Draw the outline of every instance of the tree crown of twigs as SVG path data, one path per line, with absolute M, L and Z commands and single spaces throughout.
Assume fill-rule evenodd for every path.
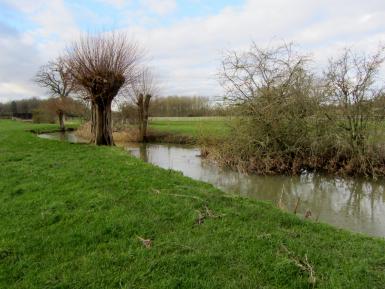
M 126 35 L 113 33 L 114 34 L 91 36 L 89 35 L 81 37 L 79 41 L 75 42 L 67 51 L 67 63 L 74 81 L 78 90 L 82 90 L 93 101 L 106 100 L 111 101 L 117 94 L 123 85 L 133 82 L 136 77 L 135 73 L 137 63 L 140 57 L 136 43 L 128 41 Z

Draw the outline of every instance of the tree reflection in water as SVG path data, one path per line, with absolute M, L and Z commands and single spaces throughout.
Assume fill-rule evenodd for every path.
M 164 168 L 180 171 L 187 176 L 210 183 L 227 192 L 264 200 L 277 204 L 281 196 L 283 202 L 289 211 L 293 211 L 297 201 L 300 197 L 299 214 L 304 214 L 306 210 L 311 210 L 313 216 L 319 216 L 320 221 L 351 230 L 378 236 L 385 236 L 385 197 L 384 182 L 361 179 L 354 179 L 320 175 L 311 173 L 304 174 L 300 176 L 264 176 L 246 175 L 226 169 L 221 169 L 214 164 L 197 157 L 200 153 L 199 149 L 183 146 L 159 144 L 146 144 L 139 146 L 128 146 L 127 150 L 144 161 L 149 162 Z

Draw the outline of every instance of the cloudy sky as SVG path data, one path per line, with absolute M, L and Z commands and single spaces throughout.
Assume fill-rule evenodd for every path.
M 31 79 L 40 65 L 59 55 L 67 45 L 77 38 L 81 33 L 116 30 L 124 30 L 146 48 L 149 60 L 161 83 L 162 94 L 195 95 L 215 96 L 222 93 L 216 77 L 223 51 L 230 49 L 246 49 L 252 40 L 263 47 L 277 41 L 293 41 L 298 44 L 300 49 L 312 54 L 317 64 L 322 66 L 328 57 L 335 54 L 345 46 L 351 46 L 366 51 L 376 49 L 379 42 L 385 43 L 385 0 L 379 0 L 228 0 L 21 0 L 0 0 L 0 102 L 34 96 L 44 97 L 44 92 L 33 83 Z

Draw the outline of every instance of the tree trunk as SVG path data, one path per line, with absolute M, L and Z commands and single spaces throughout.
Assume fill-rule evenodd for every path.
M 147 130 L 149 114 L 149 107 L 150 103 L 151 95 L 147 94 L 145 97 L 145 98 L 143 106 L 143 111 L 142 130 L 142 140 L 143 142 L 147 142 Z
M 140 94 L 138 97 L 137 101 L 138 113 L 138 123 L 139 135 L 138 140 L 139 142 L 143 142 L 144 140 L 143 121 L 143 103 L 144 105 L 143 98 L 143 94 Z
M 64 116 L 64 112 L 61 110 L 60 110 L 57 112 L 59 121 L 60 129 L 61 131 L 65 131 Z
M 96 125 L 94 129 L 94 136 L 96 145 L 106 145 L 110 146 L 114 144 L 112 133 L 112 121 L 111 104 L 111 100 L 106 100 L 94 103 L 96 112 Z
M 90 142 L 93 143 L 95 143 L 96 125 L 97 113 L 96 107 L 96 103 L 95 105 L 94 102 L 91 102 L 91 132 L 92 138 Z

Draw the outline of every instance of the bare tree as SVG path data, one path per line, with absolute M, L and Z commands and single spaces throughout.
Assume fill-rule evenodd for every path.
M 292 44 L 285 44 L 270 48 L 263 48 L 259 47 L 253 42 L 250 49 L 242 53 L 234 51 L 230 51 L 225 54 L 222 63 L 222 68 L 219 74 L 220 79 L 226 93 L 227 100 L 233 103 L 242 104 L 246 102 L 250 102 L 268 91 L 275 90 L 275 94 L 280 94 L 283 98 L 287 90 L 296 80 L 299 74 L 298 72 L 304 71 L 304 67 L 308 61 L 308 58 L 295 52 Z
M 308 58 L 296 52 L 291 44 L 284 44 L 274 47 L 262 48 L 253 43 L 247 51 L 243 52 L 229 51 L 224 57 L 220 74 L 220 79 L 226 93 L 226 101 L 235 107 L 234 111 L 238 113 L 238 118 L 242 123 L 242 127 L 238 127 L 236 131 L 240 133 L 244 130 L 243 134 L 247 142 L 242 140 L 242 145 L 251 149 L 259 147 L 262 152 L 270 151 L 289 152 L 297 153 L 298 143 L 305 142 L 307 132 L 305 118 L 309 117 L 314 109 L 313 86 L 313 77 L 307 68 Z
M 366 135 L 368 132 L 368 124 L 372 110 L 371 105 L 373 100 L 380 97 L 383 93 L 383 86 L 378 84 L 377 79 L 380 68 L 385 59 L 385 49 L 381 48 L 375 53 L 371 55 L 361 55 L 354 53 L 349 49 L 346 49 L 339 58 L 329 60 L 329 65 L 328 69 L 325 73 L 327 92 L 330 102 L 336 104 L 342 117 L 336 120 L 339 125 L 348 133 L 350 144 L 353 149 L 362 152 L 365 148 Z M 334 116 L 327 116 L 330 118 L 336 117 Z
M 61 130 L 65 130 L 64 118 L 66 107 L 67 99 L 73 90 L 73 86 L 69 76 L 70 76 L 68 69 L 65 64 L 64 60 L 61 58 L 56 59 L 56 60 L 48 62 L 48 64 L 41 66 L 34 79 L 36 83 L 43 87 L 47 89 L 52 97 L 55 97 L 54 101 L 51 102 L 51 107 L 56 113 L 58 117 Z
M 324 170 L 330 172 L 369 175 L 383 175 L 384 156 L 382 147 L 376 139 L 376 133 L 373 128 L 381 122 L 371 120 L 374 111 L 372 107 L 375 99 L 379 100 L 383 92 L 383 84 L 377 79 L 381 65 L 384 61 L 385 53 L 384 48 L 371 55 L 359 55 L 347 50 L 336 60 L 332 60 L 323 78 L 316 76 L 308 67 L 308 57 L 296 53 L 289 44 L 266 49 L 262 49 L 253 44 L 251 48 L 243 53 L 231 52 L 226 54 L 222 63 L 221 79 L 227 94 L 227 100 L 238 114 L 230 137 L 222 142 L 216 154 L 225 165 L 243 168 L 248 171 L 263 173 L 299 173 L 305 170 Z
M 135 70 L 139 57 L 138 48 L 136 44 L 130 41 L 122 34 L 113 34 L 105 35 L 89 36 L 82 37 L 79 41 L 74 43 L 68 51 L 67 60 L 68 66 L 77 89 L 82 92 L 85 97 L 90 100 L 92 109 L 93 134 L 95 144 L 100 145 L 114 145 L 112 133 L 111 106 L 113 100 L 117 95 L 122 87 L 131 83 L 136 79 Z
M 126 94 L 130 99 L 137 107 L 138 124 L 139 132 L 139 141 L 143 142 L 147 141 L 147 129 L 148 125 L 149 111 L 150 103 L 151 99 L 157 91 L 157 87 L 153 76 L 149 68 L 144 68 L 138 75 L 138 77 L 135 82 L 132 82 L 127 88 Z

